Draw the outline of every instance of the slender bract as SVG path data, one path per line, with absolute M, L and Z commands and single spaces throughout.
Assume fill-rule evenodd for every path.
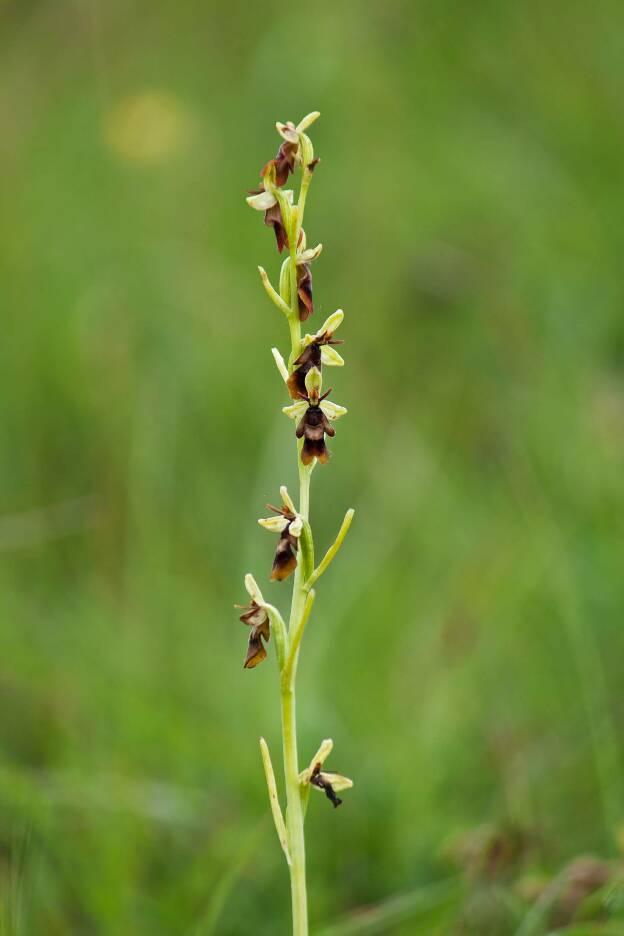
M 265 739 L 259 740 L 275 828 L 290 872 L 294 936 L 308 936 L 304 822 L 311 787 L 321 791 L 335 808 L 342 803 L 337 794 L 353 785 L 350 779 L 323 769 L 334 742 L 326 738 L 304 771 L 299 768 L 296 721 L 296 677 L 303 635 L 313 608 L 315 593 L 313 587 L 329 566 L 343 542 L 353 518 L 353 509 L 348 510 L 338 533 L 319 564 L 315 566 L 313 537 L 310 522 L 310 482 L 316 463 L 326 464 L 331 456 L 325 440 L 335 436 L 334 422 L 346 413 L 346 409 L 327 398 L 331 390 L 322 391 L 324 366 L 341 366 L 345 363 L 334 346 L 342 343 L 333 336 L 345 317 L 340 309 L 332 314 L 316 332 L 302 335 L 302 323 L 314 314 L 313 285 L 311 265 L 321 253 L 322 245 L 308 249 L 303 223 L 305 204 L 318 160 L 306 130 L 320 115 L 314 111 L 296 126 L 290 122 L 276 125 L 282 140 L 275 158 L 268 161 L 261 171 L 261 184 L 246 200 L 251 207 L 264 213 L 265 224 L 273 229 L 279 254 L 285 253 L 276 289 L 263 268 L 259 267 L 262 285 L 269 298 L 286 318 L 291 345 L 286 360 L 276 347 L 271 350 L 289 402 L 282 411 L 294 421 L 294 440 L 299 482 L 298 507 L 284 486 L 280 487 L 280 505 L 266 505 L 273 515 L 259 520 L 261 526 L 279 536 L 269 575 L 272 582 L 293 581 L 288 627 L 278 609 L 266 602 L 252 574 L 245 575 L 245 586 L 251 601 L 242 608 L 241 621 L 250 627 L 244 668 L 253 669 L 266 658 L 270 635 L 274 636 L 279 672 L 286 814 L 282 813 L 273 766 Z M 299 181 L 298 198 L 287 186 L 291 174 Z

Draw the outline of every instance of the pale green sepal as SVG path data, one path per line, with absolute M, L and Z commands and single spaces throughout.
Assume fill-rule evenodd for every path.
M 333 333 L 338 329 L 344 319 L 344 313 L 342 310 L 338 309 L 327 318 L 317 333 L 317 336 L 321 336 L 327 332 Z
M 266 606 L 261 592 L 255 579 L 251 573 L 246 573 L 244 580 L 245 588 L 252 599 L 260 606 Z
M 290 418 L 295 419 L 300 418 L 306 411 L 308 407 L 307 402 L 303 401 L 298 401 L 288 406 L 282 407 L 282 412 Z
M 319 330 L 314 335 L 306 334 L 304 337 L 302 343 L 304 347 L 322 338 L 327 334 L 333 334 L 340 326 L 344 318 L 344 314 L 342 310 L 337 310 L 327 318 Z
M 322 376 L 320 371 L 317 367 L 312 367 L 305 376 L 305 384 L 308 395 L 312 395 L 315 391 L 320 394 L 322 386 Z
M 303 525 L 302 517 L 298 515 L 294 520 L 290 522 L 289 533 L 295 537 L 299 537 L 301 533 Z
M 275 776 L 268 747 L 264 738 L 260 738 L 259 741 L 269 796 L 271 809 L 278 838 L 285 855 L 288 865 L 291 866 L 291 859 L 288 846 L 288 840 L 286 827 L 279 802 Z
M 275 205 L 277 200 L 271 191 L 266 190 L 257 194 L 249 196 L 246 199 L 247 204 L 254 209 L 260 211 L 266 211 Z
M 263 518 L 259 518 L 257 523 L 270 532 L 277 533 L 281 533 L 285 529 L 289 522 L 288 519 L 282 516 L 273 516 L 275 517 Z
M 344 360 L 340 354 L 332 347 L 324 344 L 321 348 L 321 361 L 323 365 L 334 366 L 344 366 Z
M 281 137 L 288 142 L 297 144 L 299 139 L 297 129 L 291 129 L 288 125 L 278 121 L 276 124 L 276 128 Z
M 281 485 L 279 490 L 282 501 L 284 505 L 291 513 L 296 514 L 297 512 L 294 503 L 291 498 L 285 485 Z
M 339 792 L 347 789 L 351 789 L 354 785 L 351 779 L 336 773 L 321 771 L 322 778 L 331 785 L 335 792 Z
M 335 420 L 343 416 L 347 413 L 347 408 L 328 400 L 324 400 L 320 405 L 327 418 L 331 420 Z
M 322 251 L 324 245 L 318 244 L 315 248 L 305 249 L 305 242 L 304 242 L 297 254 L 297 264 L 303 264 L 310 263 L 318 258 Z

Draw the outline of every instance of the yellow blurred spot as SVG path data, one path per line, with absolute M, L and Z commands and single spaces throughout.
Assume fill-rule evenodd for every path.
M 193 130 L 193 118 L 185 106 L 174 96 L 169 93 L 154 91 L 143 91 L 127 96 L 115 105 L 105 118 L 104 137 L 106 145 L 122 160 L 140 166 L 150 166 L 159 164 L 185 150 L 188 146 Z

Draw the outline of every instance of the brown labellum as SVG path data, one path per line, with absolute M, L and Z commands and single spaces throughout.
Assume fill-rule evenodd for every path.
M 253 668 L 266 658 L 266 651 L 263 643 L 263 639 L 268 642 L 270 638 L 270 627 L 268 615 L 265 609 L 252 600 L 249 605 L 242 607 L 243 612 L 239 618 L 241 622 L 251 627 L 246 657 L 244 663 L 244 668 Z
M 266 658 L 267 654 L 260 635 L 255 636 L 251 635 L 249 639 L 247 652 L 244 664 L 244 668 L 254 668 Z
M 291 397 L 296 400 L 308 397 L 305 383 L 306 374 L 314 367 L 322 369 L 321 347 L 325 345 L 338 345 L 344 342 L 332 338 L 332 332 L 327 331 L 308 345 L 294 362 L 295 368 L 287 381 L 287 386 Z
M 299 319 L 303 322 L 314 312 L 312 289 L 312 276 L 309 264 L 302 264 L 297 266 L 297 282 Z
M 276 239 L 277 247 L 279 254 L 283 251 L 284 247 L 288 247 L 288 239 L 286 229 L 283 222 L 281 210 L 278 202 L 265 212 L 264 221 L 267 226 L 273 227 Z
M 309 465 L 315 457 L 322 463 L 326 463 L 329 459 L 330 455 L 325 443 L 325 434 L 331 437 L 335 436 L 335 431 L 321 407 L 320 402 L 315 404 L 311 402 L 296 428 L 296 436 L 304 439 L 301 455 L 303 465 Z
M 288 378 L 287 385 L 291 397 L 296 400 L 307 397 L 307 392 L 305 384 L 305 378 L 308 372 L 314 367 L 321 369 L 321 354 L 319 342 L 313 342 L 305 348 L 301 355 L 294 362 L 296 366 L 292 373 Z
M 280 535 L 274 559 L 270 578 L 273 581 L 282 581 L 288 578 L 296 569 L 297 563 L 298 538 L 289 533 L 290 523 Z
M 289 174 L 294 172 L 296 156 L 299 144 L 285 141 L 279 147 L 276 157 L 265 164 L 260 173 L 261 178 L 264 178 L 267 173 L 273 168 L 275 172 L 275 184 L 281 187 L 286 184 Z

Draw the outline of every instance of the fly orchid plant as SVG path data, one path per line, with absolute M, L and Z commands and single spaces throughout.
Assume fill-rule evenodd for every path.
M 333 338 L 344 317 L 342 310 L 332 313 L 316 333 L 302 335 L 302 325 L 314 312 L 311 265 L 321 253 L 322 245 L 308 249 L 303 224 L 306 197 L 318 161 L 306 130 L 320 115 L 314 111 L 295 126 L 292 122 L 276 124 L 282 142 L 275 158 L 268 161 L 261 171 L 261 184 L 246 200 L 253 209 L 264 212 L 264 222 L 274 230 L 278 252 L 288 251 L 281 267 L 278 290 L 273 287 L 265 270 L 259 266 L 261 281 L 268 296 L 286 318 L 290 335 L 290 350 L 287 363 L 276 347 L 271 350 L 291 403 L 283 408 L 283 413 L 297 422 L 294 431 L 299 482 L 299 504 L 297 508 L 285 486 L 280 487 L 281 506 L 267 506 L 275 515 L 258 521 L 262 527 L 279 536 L 270 574 L 271 581 L 282 582 L 292 576 L 293 587 L 288 627 L 278 609 L 266 602 L 252 574 L 245 575 L 245 586 L 251 601 L 241 608 L 240 620 L 250 628 L 244 668 L 253 669 L 266 658 L 268 641 L 273 634 L 279 668 L 284 772 L 287 810 L 284 817 L 280 804 L 273 767 L 266 741 L 259 739 L 274 825 L 290 871 L 294 936 L 308 936 L 304 824 L 311 787 L 320 790 L 336 808 L 342 802 L 337 794 L 353 785 L 350 779 L 323 769 L 334 744 L 330 739 L 323 740 L 308 767 L 300 772 L 298 754 L 295 711 L 295 685 L 301 641 L 316 595 L 313 587 L 335 557 L 351 525 L 354 509 L 348 509 L 336 539 L 315 567 L 313 536 L 310 525 L 310 479 L 317 462 L 326 463 L 330 455 L 324 438 L 336 435 L 333 423 L 347 412 L 345 408 L 327 399 L 332 389 L 322 392 L 323 366 L 342 366 L 344 362 L 334 345 L 343 343 Z M 293 190 L 284 188 L 290 176 L 300 172 L 300 187 L 296 204 Z

